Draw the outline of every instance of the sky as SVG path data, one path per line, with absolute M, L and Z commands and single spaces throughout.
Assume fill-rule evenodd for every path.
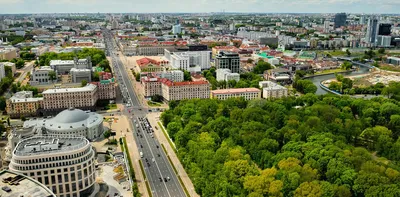
M 220 12 L 224 10 L 226 12 L 247 12 L 270 13 L 334 13 L 338 12 L 357 13 L 383 13 L 400 14 L 400 0 L 0 0 L 0 14 L 37 13 L 117 13 L 121 12 L 128 13 L 157 13 L 161 12 L 165 13 L 200 12 Z

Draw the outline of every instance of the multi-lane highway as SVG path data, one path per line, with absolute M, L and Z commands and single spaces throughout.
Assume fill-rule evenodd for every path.
M 126 110 L 123 111 L 130 119 L 134 128 L 133 132 L 138 149 L 141 152 L 137 159 L 141 159 L 152 194 L 155 197 L 184 197 L 186 196 L 181 185 L 180 184 L 161 146 L 155 137 L 149 123 L 145 117 L 147 113 L 147 109 L 143 107 L 134 90 L 132 83 L 116 50 L 117 46 L 110 32 L 104 29 L 103 34 L 105 38 L 107 49 L 107 53 L 111 58 L 114 72 L 117 77 L 124 100 Z

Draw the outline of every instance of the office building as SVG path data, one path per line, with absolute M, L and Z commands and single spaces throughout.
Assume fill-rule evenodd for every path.
M 240 58 L 238 53 L 224 52 L 218 52 L 220 53 L 216 56 L 215 63 L 215 67 L 218 69 L 227 69 L 231 70 L 232 73 L 239 73 L 240 71 Z
M 80 59 L 74 58 L 74 60 L 51 60 L 50 63 L 50 67 L 55 71 L 60 74 L 68 74 L 72 68 L 81 69 L 92 69 L 92 64 L 90 56 L 85 59 Z
M 240 80 L 240 74 L 236 73 L 230 73 L 232 72 L 228 69 L 217 69 L 216 72 L 216 78 L 217 76 L 216 80 L 219 81 L 225 81 L 227 82 L 231 80 L 235 80 L 236 82 Z
M 0 183 L 0 188 L 2 188 L 0 191 L 0 196 L 19 197 L 27 196 L 32 197 L 56 197 L 56 195 L 48 188 L 45 185 L 34 179 L 21 173 L 17 173 L 12 171 L 4 170 L 0 172 L 0 179 L 2 180 Z
M 246 100 L 250 100 L 257 99 L 261 98 L 261 92 L 259 89 L 255 88 L 239 88 L 235 89 L 225 89 L 215 90 L 211 91 L 211 98 L 215 98 L 221 100 L 225 100 L 231 98 L 235 98 L 242 97 Z
M 390 23 L 379 23 L 378 28 L 378 35 L 382 35 L 387 36 L 391 34 L 391 32 L 392 24 Z
M 368 24 L 366 34 L 365 40 L 366 42 L 371 44 L 375 44 L 377 40 L 378 30 L 378 19 L 374 17 L 368 19 Z
M 90 140 L 94 140 L 102 135 L 104 131 L 103 126 L 103 116 L 94 112 L 87 111 L 83 111 L 79 109 L 69 108 L 57 114 L 55 117 L 46 119 L 34 119 L 28 120 L 24 122 L 24 126 L 30 125 L 31 128 L 40 128 L 41 131 L 45 131 L 46 134 L 51 135 L 82 136 Z
M 287 97 L 288 95 L 288 89 L 278 84 L 271 81 L 261 81 L 263 82 L 259 82 L 259 86 L 263 89 L 263 98 L 268 99 L 272 98 L 276 98 Z
M 45 185 L 54 193 L 59 197 L 65 197 L 70 196 L 83 197 L 90 196 L 94 189 L 95 179 L 95 153 L 89 141 L 83 137 L 62 137 L 40 136 L 33 137 L 21 140 L 13 151 L 11 162 L 9 166 L 10 170 L 30 177 Z
M 346 13 L 338 13 L 335 15 L 334 22 L 334 27 L 337 28 L 344 26 L 346 26 L 346 23 L 347 17 Z
M 5 71 L 5 65 L 4 64 L 0 64 L 0 80 L 4 78 L 6 76 Z
M 174 82 L 170 81 L 167 79 L 162 79 L 161 82 L 161 89 L 162 95 L 165 101 L 177 100 L 194 99 L 196 98 L 205 99 L 210 97 L 210 85 L 208 81 L 204 81 L 184 82 Z
M 377 37 L 377 41 L 376 45 L 378 46 L 385 47 L 390 47 L 391 43 L 391 41 L 392 37 L 390 36 L 378 35 Z
M 46 111 L 59 111 L 65 109 L 71 108 L 72 107 L 84 109 L 93 109 L 95 106 L 98 99 L 98 94 L 97 90 L 98 90 L 97 86 L 92 84 L 88 84 L 88 85 L 84 87 L 74 88 L 61 88 L 49 89 L 43 92 L 42 91 L 43 99 L 43 109 Z
M 175 24 L 177 25 L 173 25 L 172 29 L 172 33 L 175 35 L 180 34 L 182 33 L 182 29 L 180 24 Z
M 211 55 L 210 51 L 200 51 L 198 50 L 194 51 L 176 52 L 172 52 L 168 50 L 165 50 L 164 53 L 165 58 L 169 61 L 171 66 L 175 69 L 179 69 L 184 70 L 191 72 L 200 72 L 201 70 L 205 70 L 210 68 L 211 66 L 210 65 Z
M 34 68 L 31 74 L 31 79 L 30 84 L 32 85 L 47 84 L 51 83 L 55 80 L 57 80 L 57 73 L 49 66 L 43 66 L 39 68 Z M 54 73 L 54 78 L 52 81 L 51 78 L 50 73 Z
M 71 83 L 81 83 L 82 81 L 91 82 L 92 78 L 92 70 L 90 69 L 84 69 L 72 68 L 70 71 L 70 75 Z
M 12 118 L 19 118 L 22 116 L 26 117 L 30 116 L 34 116 L 37 115 L 38 111 L 41 107 L 43 102 L 43 98 L 34 98 L 33 96 L 33 92 L 31 91 L 23 91 L 15 93 L 11 98 L 10 98 L 6 100 L 6 111 L 8 115 Z

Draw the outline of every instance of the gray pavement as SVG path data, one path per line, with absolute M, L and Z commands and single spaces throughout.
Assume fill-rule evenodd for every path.
M 111 32 L 104 30 L 103 34 L 105 38 L 107 49 L 107 54 L 110 55 L 113 67 L 114 73 L 117 77 L 116 78 L 120 86 L 121 92 L 124 98 L 125 109 L 121 112 L 128 116 L 132 124 L 133 124 L 135 140 L 138 147 L 139 151 L 143 153 L 143 158 L 138 157 L 137 159 L 141 159 L 144 166 L 147 179 L 151 188 L 152 195 L 155 197 L 182 197 L 186 196 L 180 183 L 159 143 L 156 138 L 151 137 L 152 135 L 148 128 L 144 123 L 142 118 L 146 116 L 148 109 L 142 105 L 135 92 L 131 81 L 120 58 L 117 54 L 116 48 L 118 47 L 112 37 Z M 166 181 L 163 179 L 169 177 Z M 139 127 L 135 127 L 137 123 Z

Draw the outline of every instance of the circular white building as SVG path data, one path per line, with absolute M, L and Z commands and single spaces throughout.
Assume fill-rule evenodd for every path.
M 53 118 L 47 119 L 43 119 L 41 126 L 45 128 L 47 134 L 62 135 L 79 136 L 83 136 L 90 140 L 92 140 L 102 135 L 103 131 L 104 131 L 103 126 L 103 116 L 94 112 L 80 110 L 80 109 L 71 108 L 65 110 L 61 112 Z
M 95 153 L 89 141 L 83 137 L 63 137 L 41 136 L 37 136 L 25 139 L 19 142 L 13 152 L 11 161 L 9 166 L 10 170 L 21 173 L 34 179 L 45 185 L 59 197 L 79 197 L 88 196 L 93 192 L 95 180 Z

